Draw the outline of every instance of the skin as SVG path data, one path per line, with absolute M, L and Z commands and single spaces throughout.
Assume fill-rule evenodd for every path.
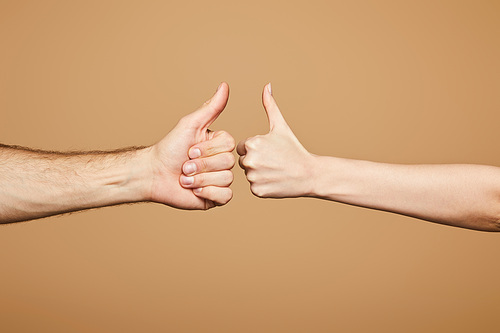
M 311 154 L 303 147 L 295 136 L 283 117 L 274 98 L 269 84 L 263 89 L 263 104 L 269 120 L 270 130 L 268 134 L 255 136 L 242 141 L 238 144 L 239 164 L 244 170 L 253 194 L 259 197 L 270 198 L 312 197 L 401 214 L 424 220 L 459 227 L 484 231 L 500 231 L 500 167 L 477 165 L 402 165 L 355 160 Z
M 229 88 L 226 83 L 222 83 L 213 97 L 194 112 L 182 118 L 177 124 L 161 141 L 150 147 L 134 147 L 106 152 L 97 151 L 64 153 L 36 150 L 15 146 L 0 145 L 0 224 L 23 221 L 80 210 L 127 203 L 142 202 L 154 202 L 164 204 L 175 208 L 204 210 L 227 204 L 233 198 L 230 186 L 233 180 L 232 168 L 236 162 L 233 153 L 236 141 L 225 131 L 212 132 L 208 129 L 224 109 L 228 100 Z

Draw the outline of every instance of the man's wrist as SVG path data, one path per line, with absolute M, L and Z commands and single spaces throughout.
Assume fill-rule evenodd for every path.
M 98 165 L 95 166 L 97 172 L 95 175 L 96 186 L 101 189 L 98 196 L 108 196 L 108 199 L 102 198 L 101 205 L 142 202 L 151 200 L 152 171 L 151 164 L 151 147 L 135 147 L 106 153 L 103 160 L 98 162 L 99 166 L 104 166 L 101 171 L 97 171 Z
M 127 193 L 128 201 L 133 202 L 151 201 L 152 197 L 152 185 L 153 181 L 152 160 L 152 146 L 136 149 L 138 150 L 133 151 L 127 164 L 128 172 L 128 177 L 122 184 L 122 189 L 124 193 Z

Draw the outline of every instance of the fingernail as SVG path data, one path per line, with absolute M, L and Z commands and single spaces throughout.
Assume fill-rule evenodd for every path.
M 222 86 L 222 84 L 221 82 L 216 91 L 217 92 L 218 92 Z
M 184 185 L 189 185 L 193 184 L 194 180 L 194 177 L 191 177 L 181 176 L 181 183 Z
M 193 192 L 197 194 L 201 193 L 202 189 L 203 188 L 196 188 L 192 190 L 194 191 Z
M 185 163 L 183 170 L 184 174 L 189 175 L 195 173 L 197 168 L 195 163 L 187 163 L 186 165 Z
M 197 158 L 201 156 L 201 150 L 198 148 L 194 148 L 189 151 L 189 156 L 192 160 L 193 159 Z
M 268 86 L 268 91 L 272 96 L 272 90 L 271 83 L 269 83 Z

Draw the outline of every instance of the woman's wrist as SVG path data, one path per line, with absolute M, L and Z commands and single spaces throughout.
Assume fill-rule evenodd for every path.
M 350 174 L 352 174 L 357 166 L 356 161 L 340 158 L 328 156 L 322 156 L 314 155 L 313 169 L 311 182 L 312 186 L 311 193 L 311 197 L 336 201 L 345 201 L 346 196 L 353 196 L 352 184 L 349 180 Z

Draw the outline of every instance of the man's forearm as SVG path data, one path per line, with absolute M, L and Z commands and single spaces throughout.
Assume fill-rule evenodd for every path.
M 150 170 L 151 166 L 146 157 L 148 148 L 131 148 L 108 152 L 75 152 L 65 153 L 41 151 L 18 147 L 1 145 L 0 150 L 0 223 L 6 223 L 32 219 L 79 210 L 147 200 L 150 193 Z
M 313 195 L 322 198 L 350 204 L 393 212 L 435 222 L 479 230 L 492 231 L 500 231 L 500 168 L 490 166 L 472 165 L 398 165 L 318 156 L 315 171 L 315 178 Z

